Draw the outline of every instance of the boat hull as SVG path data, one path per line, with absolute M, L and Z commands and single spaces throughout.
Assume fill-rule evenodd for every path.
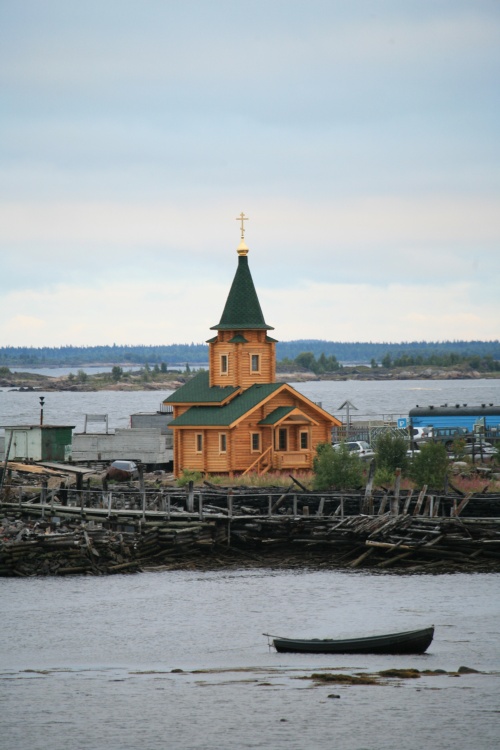
M 424 629 L 362 638 L 337 640 L 331 639 L 316 639 L 308 640 L 281 638 L 272 636 L 274 646 L 278 652 L 311 653 L 365 654 L 417 654 L 424 653 L 433 641 L 434 627 Z

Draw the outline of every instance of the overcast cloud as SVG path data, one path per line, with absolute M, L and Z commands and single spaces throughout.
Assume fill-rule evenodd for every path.
M 206 340 L 219 317 L 236 267 L 239 229 L 235 219 L 242 210 L 250 217 L 246 233 L 250 265 L 267 322 L 279 339 L 318 338 L 341 341 L 390 341 L 500 338 L 500 220 L 500 6 L 496 0 L 379 0 L 256 0 L 252 1 L 92 0 L 79 4 L 53 0 L 4 0 L 0 5 L 0 345 L 163 344 Z

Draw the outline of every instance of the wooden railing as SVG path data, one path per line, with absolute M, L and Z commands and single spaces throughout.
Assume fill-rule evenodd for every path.
M 286 451 L 280 452 L 276 451 L 273 456 L 273 468 L 277 470 L 291 468 L 298 468 L 307 469 L 312 468 L 312 455 L 311 451 Z
M 254 470 L 258 473 L 264 473 L 269 470 L 272 464 L 272 446 L 269 446 L 263 453 L 259 455 L 255 461 L 241 474 L 244 475 Z M 268 461 L 263 466 L 263 460 L 268 457 Z

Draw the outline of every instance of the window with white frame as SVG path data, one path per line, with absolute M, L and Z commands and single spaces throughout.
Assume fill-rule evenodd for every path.
M 261 437 L 260 433 L 256 432 L 252 432 L 254 433 L 251 433 L 251 451 L 254 452 L 260 452 L 261 448 Z
M 260 355 L 258 354 L 252 354 L 251 357 L 251 372 L 256 373 L 260 372 Z

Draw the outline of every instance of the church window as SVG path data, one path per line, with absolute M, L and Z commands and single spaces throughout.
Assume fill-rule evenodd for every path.
M 251 448 L 252 452 L 258 452 L 261 450 L 260 445 L 260 433 L 256 432 L 252 433 L 251 434 Z
M 196 445 L 196 452 L 200 454 L 203 450 L 203 434 L 201 433 L 196 433 L 195 439 Z
M 256 373 L 261 371 L 260 370 L 260 355 L 256 354 L 252 354 L 251 357 L 251 371 Z
M 228 374 L 228 355 L 224 354 L 225 355 L 221 355 L 221 374 Z
M 227 437 L 226 433 L 220 433 L 219 436 L 219 447 L 220 453 L 226 453 L 227 451 Z

